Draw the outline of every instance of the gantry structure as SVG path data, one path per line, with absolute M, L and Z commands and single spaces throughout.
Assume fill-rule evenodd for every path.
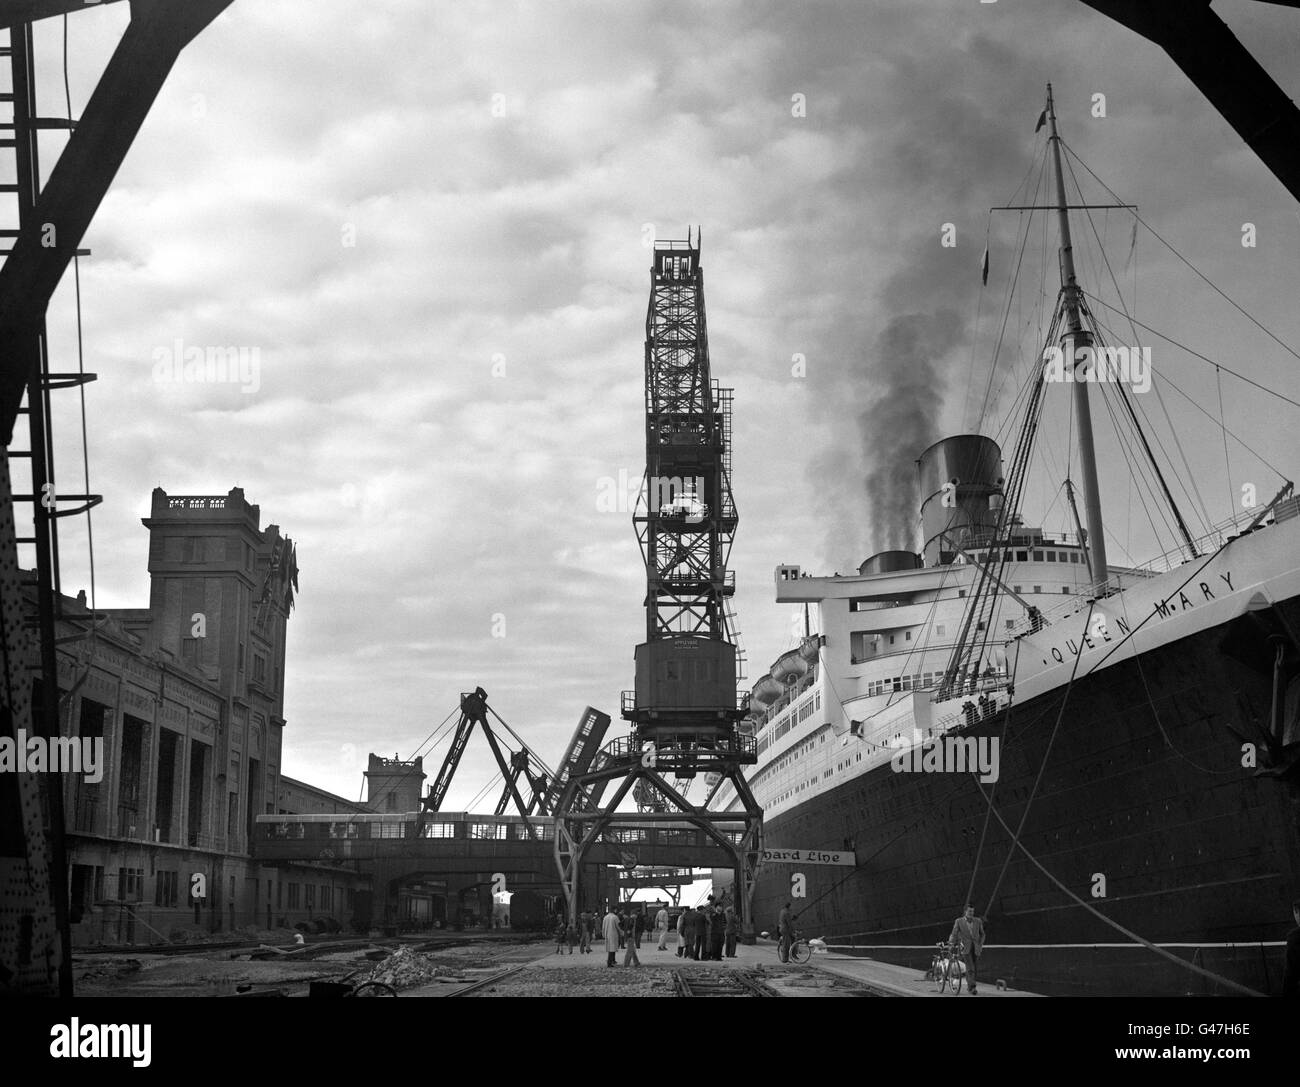
M 762 815 L 741 769 L 756 762 L 755 740 L 738 726 L 748 709 L 746 696 L 737 696 L 737 652 L 729 627 L 727 600 L 734 592 L 734 574 L 726 568 L 738 519 L 731 488 L 731 392 L 711 378 L 699 236 L 685 239 L 654 243 L 645 345 L 645 481 L 633 520 L 646 570 L 645 639 L 635 650 L 635 689 L 622 693 L 622 716 L 631 723 L 630 735 L 609 743 L 589 771 L 570 780 L 556 807 L 555 855 L 571 921 L 575 921 L 582 902 L 578 882 L 584 853 L 603 835 L 630 828 L 629 847 L 635 842 L 635 828 L 658 822 L 686 823 L 704 830 L 730 860 L 735 872 L 744 939 L 754 938 L 751 903 L 762 834 Z M 703 804 L 694 806 L 669 778 L 688 781 L 701 773 L 716 784 Z M 739 806 L 724 812 L 707 806 L 725 780 L 733 782 Z M 635 795 L 642 812 L 617 812 L 621 801 Z M 604 800 L 605 785 L 615 786 Z

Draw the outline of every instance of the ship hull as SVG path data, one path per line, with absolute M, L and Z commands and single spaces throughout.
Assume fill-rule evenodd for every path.
M 1295 784 L 1259 774 L 1242 745 L 1270 723 L 1273 663 L 1245 617 L 1212 627 L 1051 691 L 962 729 L 959 735 L 1001 739 L 997 786 L 980 785 L 970 773 L 897 772 L 886 763 L 765 822 L 765 847 L 841 849 L 850 843 L 858 860 L 856 869 L 768 863 L 761 869 L 753 902 L 758 929 L 771 928 L 799 870 L 806 879 L 806 898 L 793 900 L 800 930 L 840 949 L 926 970 L 936 941 L 944 939 L 968 898 L 986 922 L 987 946 L 979 967 L 984 980 L 1044 993 L 1189 994 L 1233 992 L 1231 987 L 1172 963 L 1090 912 L 1088 907 L 1176 956 L 1259 992 L 1277 993 L 1281 983 L 1281 951 L 1300 877 Z M 1291 630 L 1300 630 L 1300 603 L 1293 597 L 1278 606 Z M 1020 842 L 1041 866 L 1087 905 L 1076 902 L 1013 844 L 1023 818 Z M 1007 829 L 987 815 L 989 790 Z

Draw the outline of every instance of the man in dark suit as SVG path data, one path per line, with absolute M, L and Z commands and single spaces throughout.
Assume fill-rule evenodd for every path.
M 969 903 L 964 906 L 963 915 L 956 919 L 949 940 L 955 951 L 955 955 L 965 962 L 968 988 L 971 995 L 977 995 L 977 962 L 984 946 L 984 930 L 982 920 L 975 916 L 973 906 Z

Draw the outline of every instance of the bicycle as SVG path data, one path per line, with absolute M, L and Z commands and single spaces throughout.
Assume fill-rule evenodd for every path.
M 789 952 L 790 961 L 800 964 L 805 963 L 811 958 L 812 952 L 811 946 L 803 937 L 799 930 L 793 930 Z
M 309 997 L 352 998 L 398 997 L 397 989 L 383 982 L 371 981 L 356 984 L 351 983 L 350 979 L 363 971 L 356 970 L 335 981 L 314 981 L 309 984 Z
M 959 994 L 966 971 L 965 961 L 958 957 L 955 946 L 942 943 L 936 944 L 936 953 L 931 970 L 941 994 L 947 985 L 955 995 Z

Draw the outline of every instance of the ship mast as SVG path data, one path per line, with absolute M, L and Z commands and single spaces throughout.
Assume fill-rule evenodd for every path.
M 1054 163 L 1059 224 L 1061 240 L 1060 267 L 1065 324 L 1061 345 L 1065 369 L 1073 374 L 1078 351 L 1093 347 L 1092 335 L 1083 327 L 1080 310 L 1080 289 L 1077 285 L 1056 121 L 1051 85 L 1048 83 L 1046 111 Z M 1090 567 L 1094 584 L 1104 587 L 1108 572 L 1089 399 L 1089 382 L 1076 379 L 1073 384 L 1087 525 L 1087 551 L 1091 558 Z

